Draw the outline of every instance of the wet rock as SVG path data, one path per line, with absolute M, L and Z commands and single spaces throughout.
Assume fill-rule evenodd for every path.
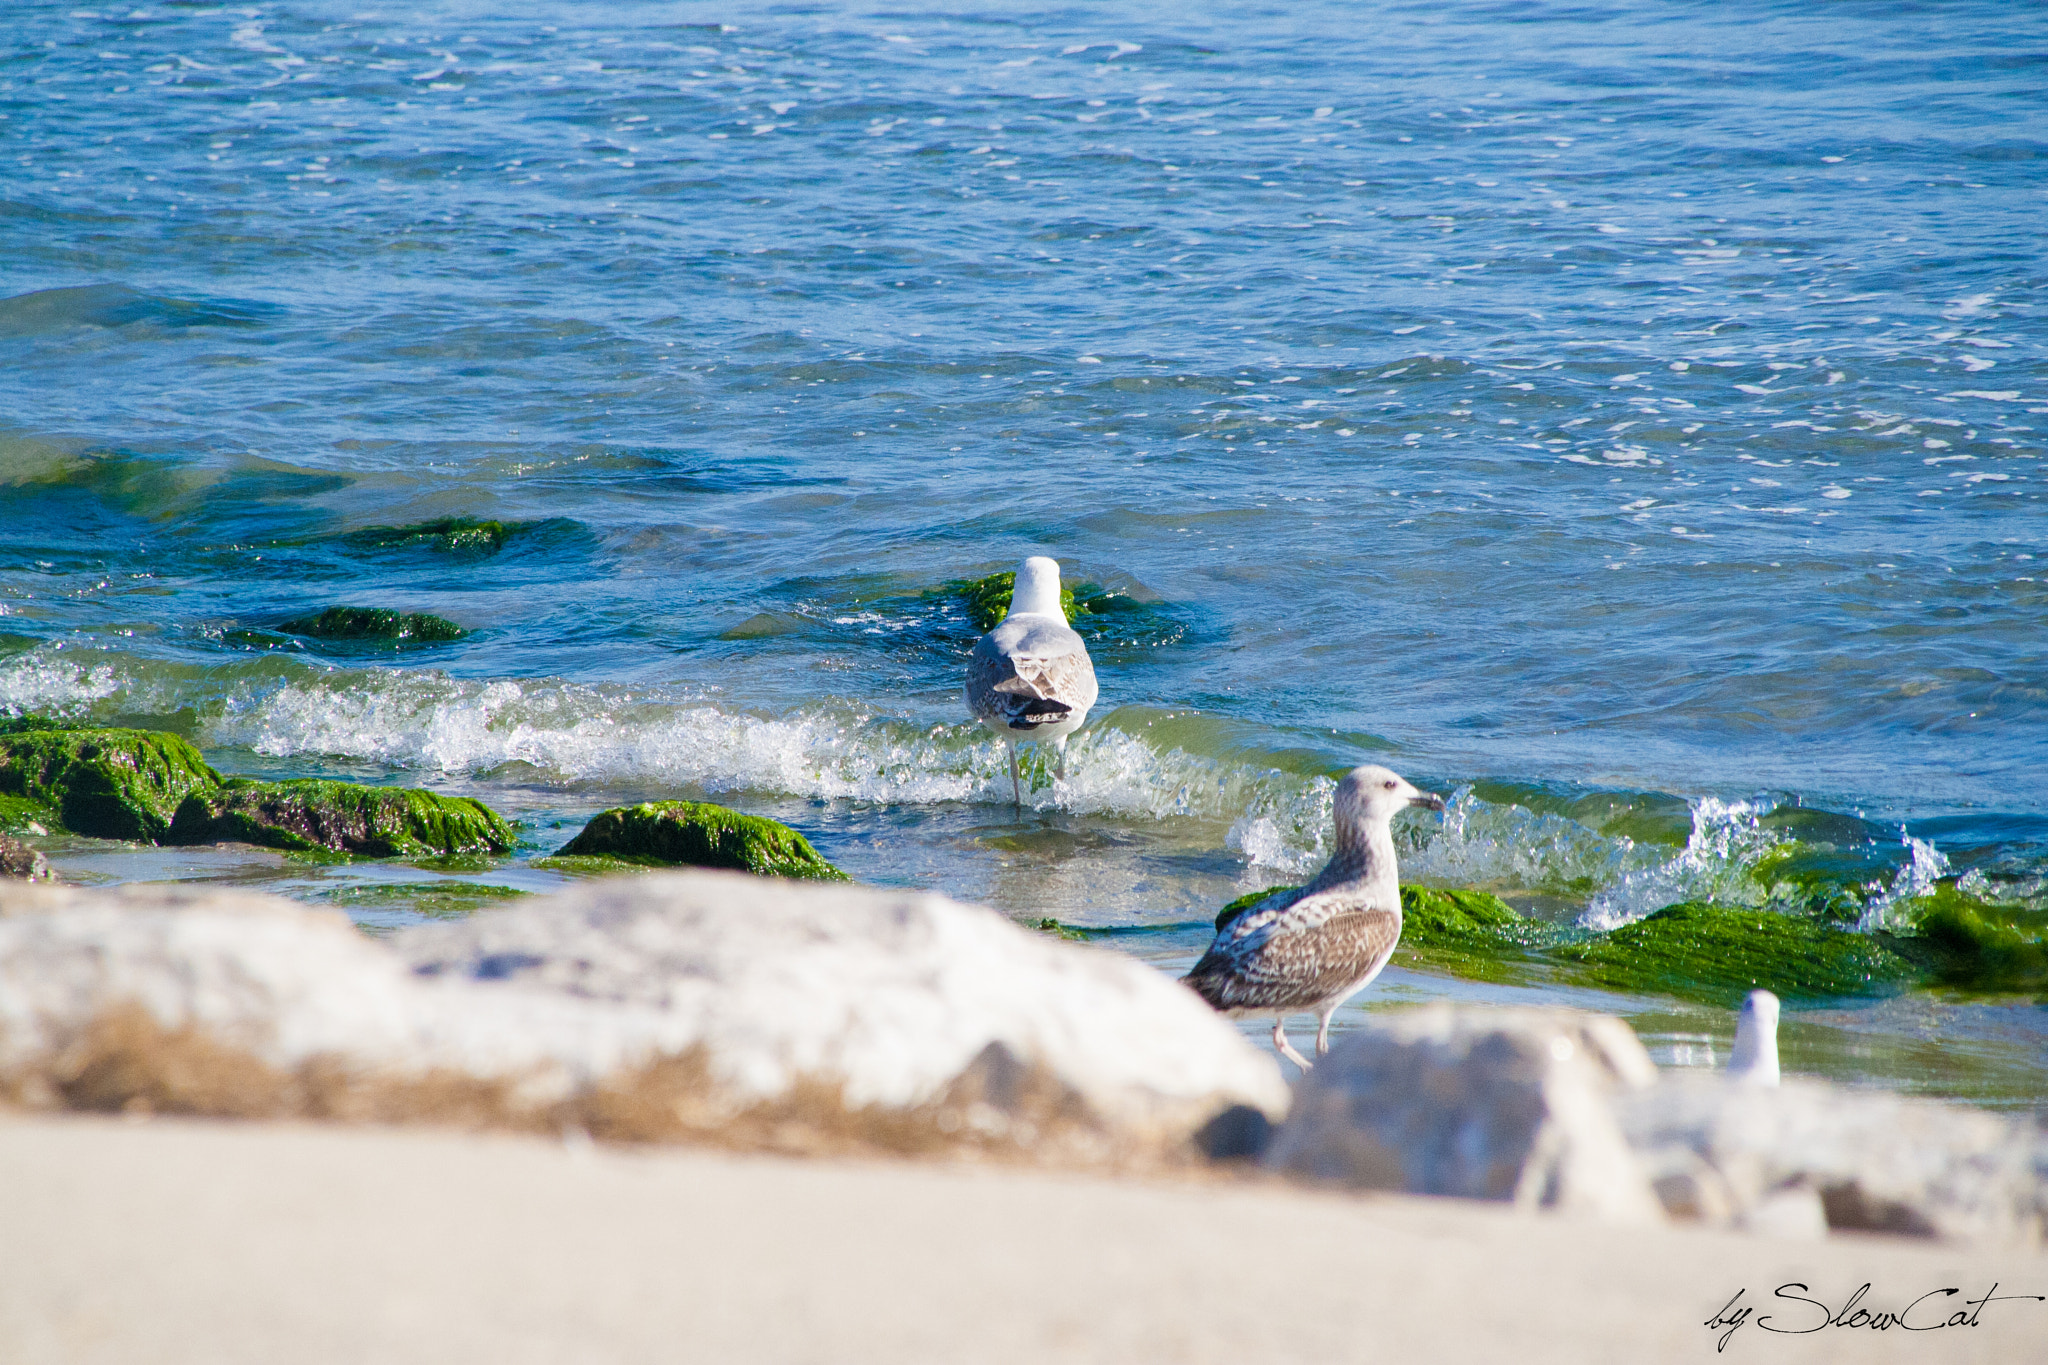
M 115 1110 L 468 1122 L 641 1139 L 690 1139 L 802 1149 L 948 1150 L 963 1145 L 1092 1159 L 1187 1149 L 1196 1130 L 1235 1104 L 1280 1114 L 1289 1097 L 1276 1065 L 1187 991 L 1125 955 L 1061 943 L 936 895 L 786 881 L 719 872 L 682 872 L 598 881 L 470 921 L 405 930 L 387 944 L 361 936 L 340 916 L 249 893 L 154 885 L 95 891 L 0 884 L 0 1090 L 28 1103 Z
M 342 536 L 342 543 L 363 550 L 420 549 L 444 553 L 465 553 L 477 556 L 493 555 L 502 548 L 508 536 L 508 528 L 500 521 L 461 517 L 448 517 L 405 526 L 370 526 Z
M 1584 943 L 1557 948 L 1553 954 L 1592 984 L 1633 993 L 1674 995 L 1716 1004 L 1738 1005 L 1751 989 L 1767 989 L 1786 999 L 1820 999 L 1891 994 L 1905 988 L 1919 975 L 1913 964 L 1870 935 L 1838 929 L 1802 915 L 1690 902 L 1670 906 Z
M 0 795 L 48 809 L 54 821 L 77 835 L 158 843 L 167 834 L 180 803 L 190 794 L 218 789 L 222 780 L 190 743 L 170 733 L 121 729 L 35 729 L 0 736 Z M 27 818 L 26 808 L 17 807 L 15 814 Z
M 1014 588 L 1015 570 L 1006 570 L 971 580 L 958 580 L 946 584 L 935 591 L 959 600 L 977 632 L 986 632 L 1002 621 L 1009 611 Z M 1122 613 L 1145 613 L 1153 607 L 1122 592 L 1113 592 L 1092 582 L 1062 583 L 1060 604 L 1070 624 L 1078 625 L 1085 618 L 1110 616 Z
M 26 881 L 48 881 L 54 879 L 43 853 L 19 840 L 0 833 L 0 879 L 12 879 Z
M 1881 1092 L 1854 1091 L 1793 1078 L 1765 1088 L 1717 1077 L 1677 1074 L 1618 1100 L 1619 1121 L 1673 1218 L 1782 1235 L 1814 1235 L 1827 1229 L 1878 1232 L 2023 1247 L 2039 1245 L 2048 1211 L 2048 1149 L 2029 1127 L 1992 1113 Z
M 2048 913 L 2026 904 L 2002 904 L 1969 894 L 1951 879 L 1943 879 L 1930 894 L 1891 908 L 1884 918 L 1893 930 L 1880 936 L 1889 947 L 1922 966 L 1938 984 L 1974 990 L 2023 991 L 2048 988 Z
M 514 833 L 503 818 L 478 800 L 445 796 L 415 789 L 379 787 L 313 779 L 266 782 L 232 778 L 213 790 L 195 791 L 180 803 L 164 842 L 183 845 L 234 841 L 290 850 L 322 850 L 374 857 L 507 854 L 514 845 Z
M 292 634 L 332 641 L 363 641 L 409 643 L 438 643 L 463 639 L 470 632 L 445 618 L 426 613 L 404 613 L 393 610 L 336 605 L 313 615 L 295 618 L 281 624 L 278 629 Z
M 1662 1221 L 1662 1207 L 1614 1119 L 1614 1096 L 1653 1083 L 1656 1070 L 1632 1032 L 1618 1019 L 1561 1009 L 1501 1009 L 1438 1005 L 1383 1014 L 1339 1043 L 1297 1086 L 1293 1108 L 1263 1159 L 1268 1167 L 1298 1178 L 1355 1187 L 1506 1201 L 1520 1208 L 1554 1210 L 1624 1224 Z
M 710 803 L 668 800 L 603 811 L 554 856 L 572 858 L 601 858 L 648 866 L 692 866 L 746 871 L 758 875 L 817 880 L 846 880 L 846 874 L 819 855 L 802 834 L 774 820 L 742 813 Z

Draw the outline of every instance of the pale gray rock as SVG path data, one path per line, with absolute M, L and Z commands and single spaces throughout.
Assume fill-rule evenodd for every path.
M 843 1078 L 849 1103 L 917 1104 L 936 1095 L 992 1045 L 1059 1077 L 1098 1113 L 1134 1123 L 1200 1121 L 1235 1102 L 1282 1114 L 1289 1100 L 1278 1066 L 1188 992 L 1132 958 L 1029 933 L 994 912 L 930 894 L 696 871 L 613 879 L 459 923 L 420 927 L 396 936 L 394 947 L 422 975 L 469 978 L 653 1011 L 708 1048 L 716 1071 L 742 1094 L 770 1095 L 805 1075 Z
M 115 891 L 0 885 L 0 1079 L 49 1070 L 114 1012 L 139 1007 L 164 1030 L 190 1029 L 282 1072 L 318 1062 L 356 1076 L 476 1078 L 515 1084 L 522 1102 L 537 1106 L 619 1079 L 666 1057 L 700 1056 L 723 1101 L 735 1108 L 817 1081 L 836 1087 L 847 1105 L 907 1109 L 964 1092 L 983 1111 L 1024 1090 L 1054 1085 L 1112 1134 L 1163 1142 L 1182 1138 L 1233 1104 L 1281 1114 L 1289 1098 L 1277 1065 L 1183 988 L 1126 956 L 1030 934 L 991 911 L 930 894 L 693 871 L 602 880 L 469 921 L 409 930 L 386 944 L 361 935 L 341 916 L 261 895 L 205 888 L 131 887 Z
M 1855 1091 L 1811 1081 L 1788 1080 L 1773 1088 L 1715 1076 L 1674 1074 L 1649 1089 L 1620 1096 L 1616 1113 L 1672 1217 L 1782 1236 L 1817 1236 L 1822 1229 L 1871 1231 L 2017 1247 L 2037 1246 L 2042 1238 L 2044 1177 L 2048 1156 L 2034 1127 L 1989 1112 L 1875 1091 Z
M 1662 1222 L 1662 1205 L 1616 1123 L 1614 1097 L 1655 1083 L 1656 1069 L 1632 1031 L 1618 1019 L 1569 1010 L 1473 1008 L 1443 1004 L 1382 1014 L 1341 1042 L 1297 1087 L 1293 1109 L 1264 1158 L 1269 1167 L 1299 1178 L 1354 1187 L 1508 1201 L 1521 1208 L 1551 1210 L 1622 1224 Z

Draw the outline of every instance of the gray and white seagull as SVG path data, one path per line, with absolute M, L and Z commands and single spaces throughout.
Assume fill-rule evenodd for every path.
M 1368 765 L 1355 768 L 1340 781 L 1335 794 L 1335 852 L 1326 867 L 1306 886 L 1279 892 L 1218 923 L 1215 940 L 1183 981 L 1218 1010 L 1233 1017 L 1274 1017 L 1273 1040 L 1279 1051 L 1306 1072 L 1312 1064 L 1288 1042 L 1284 1022 L 1291 1013 L 1319 1015 L 1316 1049 L 1319 1057 L 1329 1051 L 1328 1032 L 1335 1009 L 1379 975 L 1398 943 L 1402 928 L 1397 862 L 1389 822 L 1398 811 L 1414 804 L 1442 812 L 1443 798 L 1419 790 L 1383 766 Z
M 1081 726 L 1099 694 L 1095 674 L 1083 641 L 1069 626 L 1061 605 L 1059 566 L 1052 558 L 1037 556 L 1026 559 L 1017 571 L 1008 615 L 975 644 L 966 670 L 965 701 L 971 713 L 1008 744 L 1014 802 L 1022 809 L 1015 746 L 1020 739 L 1055 742 L 1060 748 L 1063 768 L 1065 738 Z

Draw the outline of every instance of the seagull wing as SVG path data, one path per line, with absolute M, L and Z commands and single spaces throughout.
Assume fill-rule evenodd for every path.
M 1089 711 L 1099 693 L 1094 671 L 1083 642 L 1075 632 L 1051 618 L 1011 617 L 979 640 L 967 665 L 966 699 L 970 710 L 978 718 L 1024 732 Z
M 1184 980 L 1218 1010 L 1303 1011 L 1342 994 L 1377 971 L 1392 953 L 1401 934 L 1400 912 L 1336 898 L 1309 897 L 1276 911 L 1256 911 L 1231 920 Z M 1316 905 L 1327 898 L 1338 903 Z

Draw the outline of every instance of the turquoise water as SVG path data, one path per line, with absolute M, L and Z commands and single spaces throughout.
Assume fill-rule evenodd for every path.
M 2041 460 L 2047 423 L 2048 18 L 2028 6 L 1731 4 L 1096 6 L 1046 10 L 650 5 L 15 4 L 0 39 L 0 706 L 180 729 L 227 772 L 345 775 L 478 794 L 524 822 L 521 857 L 486 870 L 301 865 L 270 855 L 48 841 L 74 877 L 250 880 L 388 926 L 481 903 L 449 882 L 541 890 L 561 878 L 525 866 L 607 804 L 701 794 L 789 819 L 853 874 L 1099 927 L 1192 924 L 1241 889 L 1297 876 L 1323 853 L 1331 775 L 1368 758 L 1457 797 L 1450 820 L 1405 829 L 1410 878 L 1497 888 L 1526 909 L 1612 924 L 1690 895 L 1757 901 L 1757 864 L 1795 847 L 1876 906 L 1949 875 L 2036 904 L 2048 897 L 2048 557 Z M 972 626 L 933 588 L 1044 552 L 1135 605 L 1090 628 L 1104 695 L 1059 784 L 1041 771 L 1023 817 L 1011 812 L 1001 750 L 967 723 L 957 690 Z M 2039 1003 L 1915 997 L 1789 1018 L 1789 1065 L 2018 1104 L 2048 1093 Z M 434 611 L 474 630 L 461 643 L 376 652 L 276 638 L 281 621 L 337 603 Z M 497 552 L 367 547 L 349 533 L 459 514 L 513 525 Z M 1732 1018 L 1617 997 L 1668 1062 L 1704 1055 Z M 1187 929 L 1113 940 L 1172 967 L 1200 948 Z M 1395 973 L 1366 1003 L 1482 988 Z

